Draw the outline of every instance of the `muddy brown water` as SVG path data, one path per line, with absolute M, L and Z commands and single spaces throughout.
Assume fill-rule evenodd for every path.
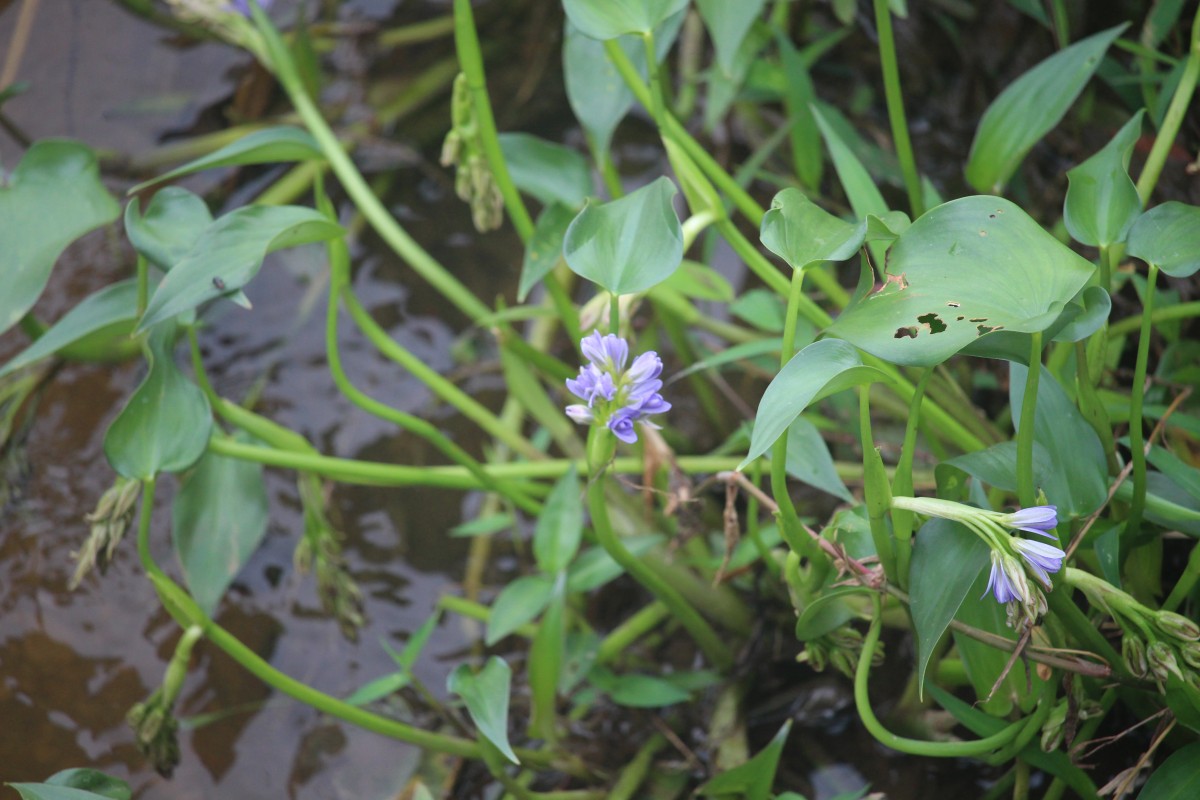
M 268 689 L 212 647 L 199 646 L 180 701 L 182 760 L 171 781 L 155 775 L 135 749 L 124 713 L 158 686 L 178 634 L 141 572 L 129 540 L 103 577 L 92 576 L 75 592 L 67 591 L 73 553 L 86 533 L 83 516 L 114 477 L 101 452 L 104 431 L 142 375 L 138 363 L 113 366 L 68 365 L 48 384 L 27 441 L 31 467 L 20 498 L 0 519 L 0 780 L 36 782 L 65 767 L 93 766 L 130 781 L 138 798 L 395 798 L 422 757 L 414 748 L 333 721 Z M 477 507 L 479 496 L 423 490 L 337 489 L 331 502 L 343 529 L 349 566 L 365 593 L 368 624 L 354 645 L 320 612 L 312 578 L 295 573 L 291 557 L 302 523 L 293 475 L 269 469 L 270 526 L 263 544 L 246 565 L 222 606 L 217 620 L 278 668 L 338 697 L 393 668 L 379 640 L 398 648 L 432 611 L 440 594 L 457 591 L 468 544 L 445 533 Z M 6 105 L 3 112 L 30 137 L 71 136 L 99 148 L 129 153 L 154 146 L 168 132 L 187 129 L 203 111 L 229 95 L 246 59 L 215 43 L 178 47 L 160 30 L 101 0 L 43 0 L 19 74 L 32 91 Z M 323 268 L 320 251 L 302 249 L 274 255 L 247 290 L 254 312 L 230 308 L 202 336 L 206 360 L 218 392 L 239 399 L 264 375 L 269 376 L 259 409 L 303 434 L 326 453 L 406 464 L 438 463 L 422 444 L 350 406 L 334 389 L 323 358 Z M 970 765 L 889 757 L 856 726 L 846 681 L 792 667 L 776 679 L 792 687 L 755 733 L 764 742 L 787 714 L 801 721 L 780 776 L 820 800 L 871 782 L 894 798 L 930 796 L 938 788 L 978 792 L 980 776 Z M 483 295 L 514 283 L 521 254 L 511 233 L 478 238 L 447 180 L 415 167 L 401 174 L 391 207 L 424 244 Z M 458 367 L 450 352 L 464 340 L 480 346 L 486 362 L 489 346 L 383 248 L 372 247 L 369 239 L 355 255 L 358 295 L 398 340 L 444 374 Z M 343 325 L 342 352 L 350 375 L 374 396 L 431 418 L 472 450 L 480 446 L 470 425 L 434 406 L 425 387 L 376 354 L 348 323 Z M 110 232 L 99 232 L 69 250 L 37 309 L 43 319 L 55 319 L 86 294 L 130 272 L 130 255 Z M 452 619 L 442 622 L 417 667 L 417 676 L 438 693 L 476 633 Z M 497 372 L 481 368 L 461 384 L 472 394 L 497 407 L 503 386 Z M 167 506 L 161 501 L 154 517 L 153 548 L 160 563 L 171 565 Z M 381 19 L 405 3 L 359 0 L 343 5 L 344 15 Z M 8 43 L 20 3 L 0 3 L 0 42 Z M 0 160 L 11 168 L 22 151 L 10 135 L 0 130 Z M 20 332 L 0 337 L 0 361 L 24 346 Z M 194 727 L 185 721 L 212 714 L 219 718 Z M 427 0 L 425 10 L 445 11 L 446 3 Z M 201 177 L 190 184 L 199 191 L 215 185 Z M 160 501 L 173 490 L 167 479 Z

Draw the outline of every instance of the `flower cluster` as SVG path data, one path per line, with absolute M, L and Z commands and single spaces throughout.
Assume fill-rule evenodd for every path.
M 612 334 L 602 335 L 596 331 L 581 340 L 581 349 L 589 363 L 581 367 L 577 378 L 566 380 L 566 388 L 585 403 L 567 406 L 565 412 L 577 423 L 607 426 L 622 442 L 631 443 L 638 441 L 634 422 L 652 425 L 644 420 L 647 416 L 668 411 L 672 407 L 659 392 L 663 385 L 659 377 L 663 367 L 661 359 L 652 351 L 641 354 L 626 368 L 630 350 L 624 339 Z
M 988 511 L 950 501 L 933 498 L 893 497 L 893 507 L 961 522 L 991 547 L 991 567 L 985 595 L 990 591 L 998 602 L 1007 605 L 1009 625 L 1014 628 L 1022 617 L 1032 625 L 1048 610 L 1044 592 L 1052 589 L 1051 574 L 1061 571 L 1066 554 L 1059 546 L 1022 538 L 1014 534 L 1017 529 L 1058 541 L 1051 531 L 1058 525 L 1056 505 L 1035 506 L 1010 513 Z

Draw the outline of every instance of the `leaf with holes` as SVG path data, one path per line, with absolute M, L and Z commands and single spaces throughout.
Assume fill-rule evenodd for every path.
M 905 366 L 935 366 L 981 337 L 1002 330 L 1030 333 L 1049 329 L 1094 272 L 1094 266 L 1054 238 L 1015 204 L 997 196 L 971 196 L 943 204 L 921 216 L 899 235 L 889 251 L 884 286 L 854 300 L 829 329 L 834 334 L 883 359 Z

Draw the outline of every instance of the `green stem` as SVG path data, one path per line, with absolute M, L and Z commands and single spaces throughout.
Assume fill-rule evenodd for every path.
M 873 0 L 877 26 L 879 51 L 884 82 L 886 104 L 896 152 L 903 176 L 913 219 L 923 214 L 924 207 L 922 186 L 913 151 L 905 115 L 890 9 L 888 0 Z
M 1152 148 L 1137 182 L 1137 189 L 1143 205 L 1147 203 L 1156 185 L 1169 153 L 1175 142 L 1200 76 L 1200 8 L 1193 19 L 1187 62 Z
M 868 682 L 871 663 L 878 645 L 882 625 L 880 600 L 878 595 L 873 595 L 874 610 L 855 672 L 854 691 L 856 707 L 863 724 L 876 739 L 886 746 L 903 753 L 921 756 L 946 757 L 975 757 L 984 756 L 1009 743 L 1018 735 L 1024 724 L 1024 720 L 1018 720 L 995 734 L 974 741 L 935 742 L 901 737 L 886 729 L 876 716 L 872 707 L 868 690 Z
M 870 531 L 885 576 L 893 583 L 900 585 L 894 542 L 887 529 L 887 516 L 893 505 L 892 490 L 884 469 L 879 449 L 874 445 L 870 412 L 870 384 L 858 386 L 859 400 L 859 427 L 860 441 L 863 454 L 865 502 L 868 510 Z
M 1152 323 L 1156 324 L 1162 322 L 1179 319 L 1183 319 L 1200 316 L 1200 300 L 1168 306 L 1156 310 L 1149 316 Z M 1108 334 L 1109 338 L 1125 335 L 1139 329 L 1143 326 L 1146 313 L 1141 314 L 1123 319 L 1115 323 L 1108 328 Z
M 894 495 L 913 495 L 914 485 L 912 469 L 921 414 L 921 407 L 926 388 L 935 370 L 931 366 L 925 369 L 917 383 L 910 405 L 901 452 L 896 468 L 891 490 Z M 914 514 L 901 510 L 894 510 L 892 514 L 893 526 L 893 537 L 896 549 L 897 576 L 902 588 L 907 588 L 912 545 L 911 539 L 914 528 Z
M 1132 463 L 1133 493 L 1125 526 L 1126 535 L 1135 536 L 1139 528 L 1145 506 L 1147 474 L 1146 459 L 1144 444 L 1143 418 L 1145 387 L 1152 330 L 1151 320 L 1156 291 L 1158 266 L 1150 264 L 1146 282 L 1141 328 L 1139 337 L 1133 382 L 1131 389 L 1129 421 L 1129 438 Z
M 1035 427 L 1038 387 L 1041 371 L 1042 333 L 1040 331 L 1032 333 L 1028 368 L 1022 401 L 1019 428 L 1017 434 L 1017 480 L 1019 501 L 1023 507 L 1031 507 L 1037 504 L 1037 495 L 1033 467 L 1033 446 L 1035 439 Z
M 609 332 L 614 335 L 620 336 L 620 322 L 621 318 L 620 309 L 619 294 L 614 293 L 610 293 L 609 310 Z
M 1117 677 L 1127 681 L 1132 679 L 1121 656 L 1087 618 L 1074 602 L 1070 591 L 1064 591 L 1062 587 L 1071 587 L 1080 575 L 1088 574 L 1072 568 L 1064 568 L 1060 585 L 1056 590 L 1046 593 L 1049 609 L 1072 637 L 1083 646 L 1088 648 L 1102 660 L 1106 662 Z
M 149 267 L 147 259 L 139 253 L 137 256 L 136 266 L 137 274 L 137 296 L 136 317 L 141 318 L 145 311 L 148 300 Z
M 1099 250 L 1100 257 L 1099 262 L 1099 285 L 1107 292 L 1111 291 L 1111 277 L 1113 269 L 1114 251 L 1113 245 L 1107 244 L 1101 244 Z
M 278 79 L 307 129 L 317 142 L 347 194 L 380 237 L 417 273 L 471 320 L 476 322 L 490 315 L 492 311 L 476 297 L 453 275 L 417 243 L 399 224 L 374 193 L 343 148 L 319 110 L 308 95 L 288 50 L 271 22 L 261 10 L 255 10 L 254 19 L 262 36 Z
M 653 34 L 650 30 L 642 33 L 643 50 L 647 65 L 647 74 L 649 78 L 651 101 L 650 109 L 652 116 L 660 130 L 663 128 L 664 110 L 663 89 Z
M 621 655 L 637 641 L 671 617 L 671 611 L 663 602 L 655 601 L 644 607 L 611 631 L 601 642 L 596 653 L 596 663 L 601 665 L 610 663 Z
M 1193 545 L 1187 562 L 1182 573 L 1163 605 L 1163 610 L 1175 611 L 1190 593 L 1200 578 L 1200 545 Z
M 619 778 L 606 795 L 607 800 L 632 800 L 640 786 L 646 779 L 653 765 L 655 755 L 667 745 L 666 739 L 659 734 L 654 734 L 638 751 L 628 765 L 623 769 Z
M 508 427 L 491 411 L 426 364 L 393 339 L 388 333 L 379 326 L 347 285 L 342 292 L 342 301 L 352 317 L 364 334 L 381 353 L 395 361 L 423 383 L 438 397 L 452 406 L 491 436 L 527 458 L 536 459 L 544 458 L 544 454 L 535 447 L 516 430 Z
M 470 91 L 474 113 L 485 157 L 503 199 L 508 214 L 522 241 L 528 242 L 534 230 L 533 221 L 512 179 L 498 141 L 495 121 L 487 89 L 481 49 L 471 7 L 470 0 L 454 0 L 455 39 L 459 60 Z
M 605 474 L 612 447 L 611 433 L 604 428 L 592 427 L 589 436 L 589 475 L 588 498 L 593 527 L 599 542 L 613 559 L 632 577 L 640 583 L 670 609 L 671 613 L 687 630 L 713 665 L 724 672 L 733 664 L 732 656 L 725 644 L 703 617 L 688 603 L 681 594 L 626 548 L 611 526 L 605 494 Z

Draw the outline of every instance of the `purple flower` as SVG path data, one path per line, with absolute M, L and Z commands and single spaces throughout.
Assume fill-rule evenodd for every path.
M 1045 543 L 1013 537 L 1012 543 L 1026 563 L 1037 580 L 1047 589 L 1052 588 L 1049 573 L 1059 572 L 1066 554 L 1062 549 Z
M 248 17 L 250 17 L 249 0 L 232 0 L 233 9 L 242 15 Z M 260 8 L 265 9 L 271 4 L 272 0 L 258 0 L 258 4 Z
M 569 417 L 580 424 L 598 424 L 606 426 L 623 442 L 632 443 L 638 441 L 634 422 L 653 425 L 644 418 L 667 411 L 672 407 L 660 394 L 663 384 L 659 378 L 663 368 L 661 360 L 653 350 L 637 356 L 627 370 L 629 347 L 625 340 L 613 334 L 602 335 L 595 331 L 581 341 L 581 350 L 589 362 L 581 367 L 578 376 L 565 382 L 567 390 L 587 403 L 567 406 L 565 410 Z
M 1026 508 L 1010 514 L 1002 515 L 999 520 L 1008 527 L 1036 534 L 1052 539 L 1056 538 L 1050 531 L 1056 527 L 1058 523 L 1056 505 L 1046 505 Z
M 1004 604 L 1014 601 L 1023 602 L 1028 597 L 1028 587 L 1019 564 L 1011 557 L 992 549 L 991 554 L 992 564 L 988 582 L 984 596 L 991 590 L 997 602 Z

